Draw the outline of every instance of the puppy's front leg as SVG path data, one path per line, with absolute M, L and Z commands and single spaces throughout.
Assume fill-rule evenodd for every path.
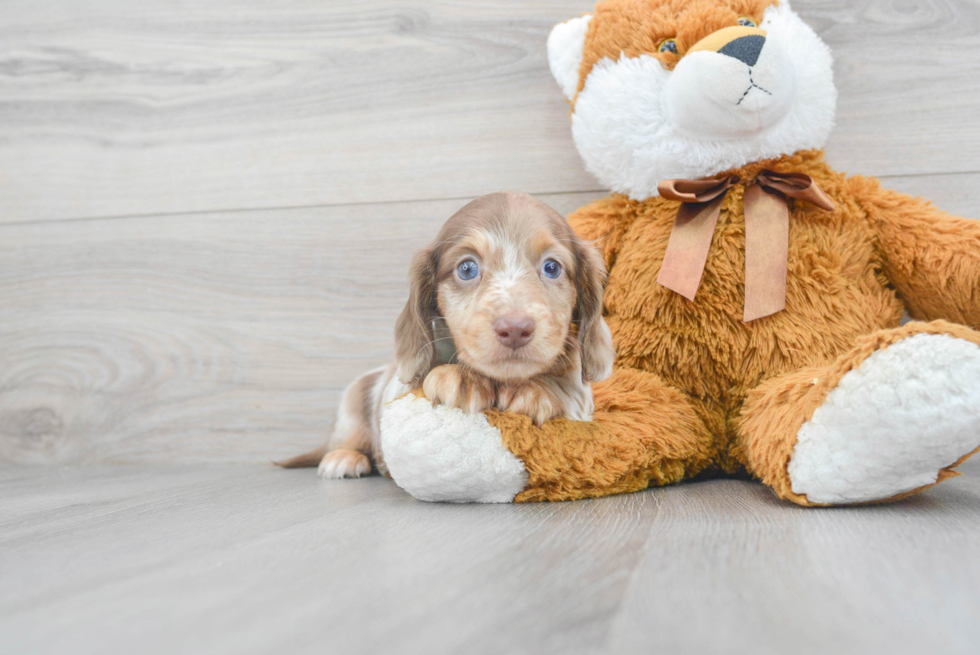
M 436 367 L 428 373 L 423 382 L 423 392 L 435 405 L 442 404 L 452 407 L 459 408 L 468 413 L 477 413 L 493 407 L 495 395 L 494 382 L 467 367 L 454 364 L 447 364 Z

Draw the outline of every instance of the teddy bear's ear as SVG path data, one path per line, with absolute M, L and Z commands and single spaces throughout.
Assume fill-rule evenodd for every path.
M 573 99 L 577 91 L 579 80 L 579 68 L 582 60 L 585 38 L 591 16 L 587 14 L 581 17 L 572 19 L 555 26 L 550 33 L 547 46 L 550 69 L 559 86 L 569 100 Z

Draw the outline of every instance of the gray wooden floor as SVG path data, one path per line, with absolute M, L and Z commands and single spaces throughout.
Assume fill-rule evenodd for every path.
M 394 320 L 406 296 L 407 262 L 453 211 L 476 195 L 508 188 L 536 193 L 564 214 L 604 194 L 573 150 L 566 102 L 547 71 L 545 43 L 551 25 L 589 10 L 593 0 L 341 0 L 265 2 L 261 0 L 4 0 L 0 19 L 0 653 L 553 653 L 977 653 L 980 645 L 980 462 L 965 467 L 968 474 L 918 498 L 885 507 L 806 511 L 777 502 L 757 484 L 716 481 L 588 502 L 527 506 L 454 506 L 417 503 L 384 479 L 324 484 L 311 473 L 274 470 L 267 461 L 320 444 L 330 429 L 341 388 L 359 373 L 390 358 Z M 841 106 L 827 158 L 842 171 L 881 175 L 888 186 L 928 197 L 950 212 L 980 218 L 980 0 L 793 0 L 793 5 L 834 49 Z
M 980 645 L 980 465 L 968 465 L 966 475 L 920 497 L 883 507 L 807 511 L 781 503 L 760 485 L 724 479 L 586 502 L 495 506 L 428 504 L 411 499 L 385 478 L 323 482 L 311 472 L 284 471 L 258 465 L 137 466 L 0 470 L 0 653 L 61 653 L 611 653 L 977 653 Z

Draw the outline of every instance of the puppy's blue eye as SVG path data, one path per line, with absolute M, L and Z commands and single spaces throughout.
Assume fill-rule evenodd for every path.
M 560 263 L 553 259 L 547 259 L 542 267 L 542 271 L 545 276 L 552 279 L 556 279 L 561 275 L 562 267 Z
M 475 278 L 479 275 L 480 269 L 474 260 L 465 260 L 458 265 L 457 272 L 461 280 L 467 281 Z
M 756 23 L 752 18 L 743 17 L 738 19 L 738 25 L 745 27 L 754 27 L 752 28 L 758 27 Z

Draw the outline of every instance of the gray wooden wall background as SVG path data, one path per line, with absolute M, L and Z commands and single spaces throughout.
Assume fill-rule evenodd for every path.
M 538 194 L 565 213 L 604 193 L 582 167 L 570 138 L 566 103 L 547 71 L 545 41 L 551 25 L 590 9 L 590 0 L 348 1 L 5 0 L 0 7 L 0 462 L 73 464 L 146 462 L 263 461 L 319 443 L 330 429 L 340 389 L 360 371 L 389 358 L 393 322 L 406 295 L 405 274 L 410 257 L 464 201 L 486 192 L 514 188 Z M 794 0 L 794 6 L 835 50 L 841 102 L 828 157 L 839 169 L 883 176 L 891 187 L 933 198 L 943 209 L 980 217 L 980 3 L 976 0 Z

